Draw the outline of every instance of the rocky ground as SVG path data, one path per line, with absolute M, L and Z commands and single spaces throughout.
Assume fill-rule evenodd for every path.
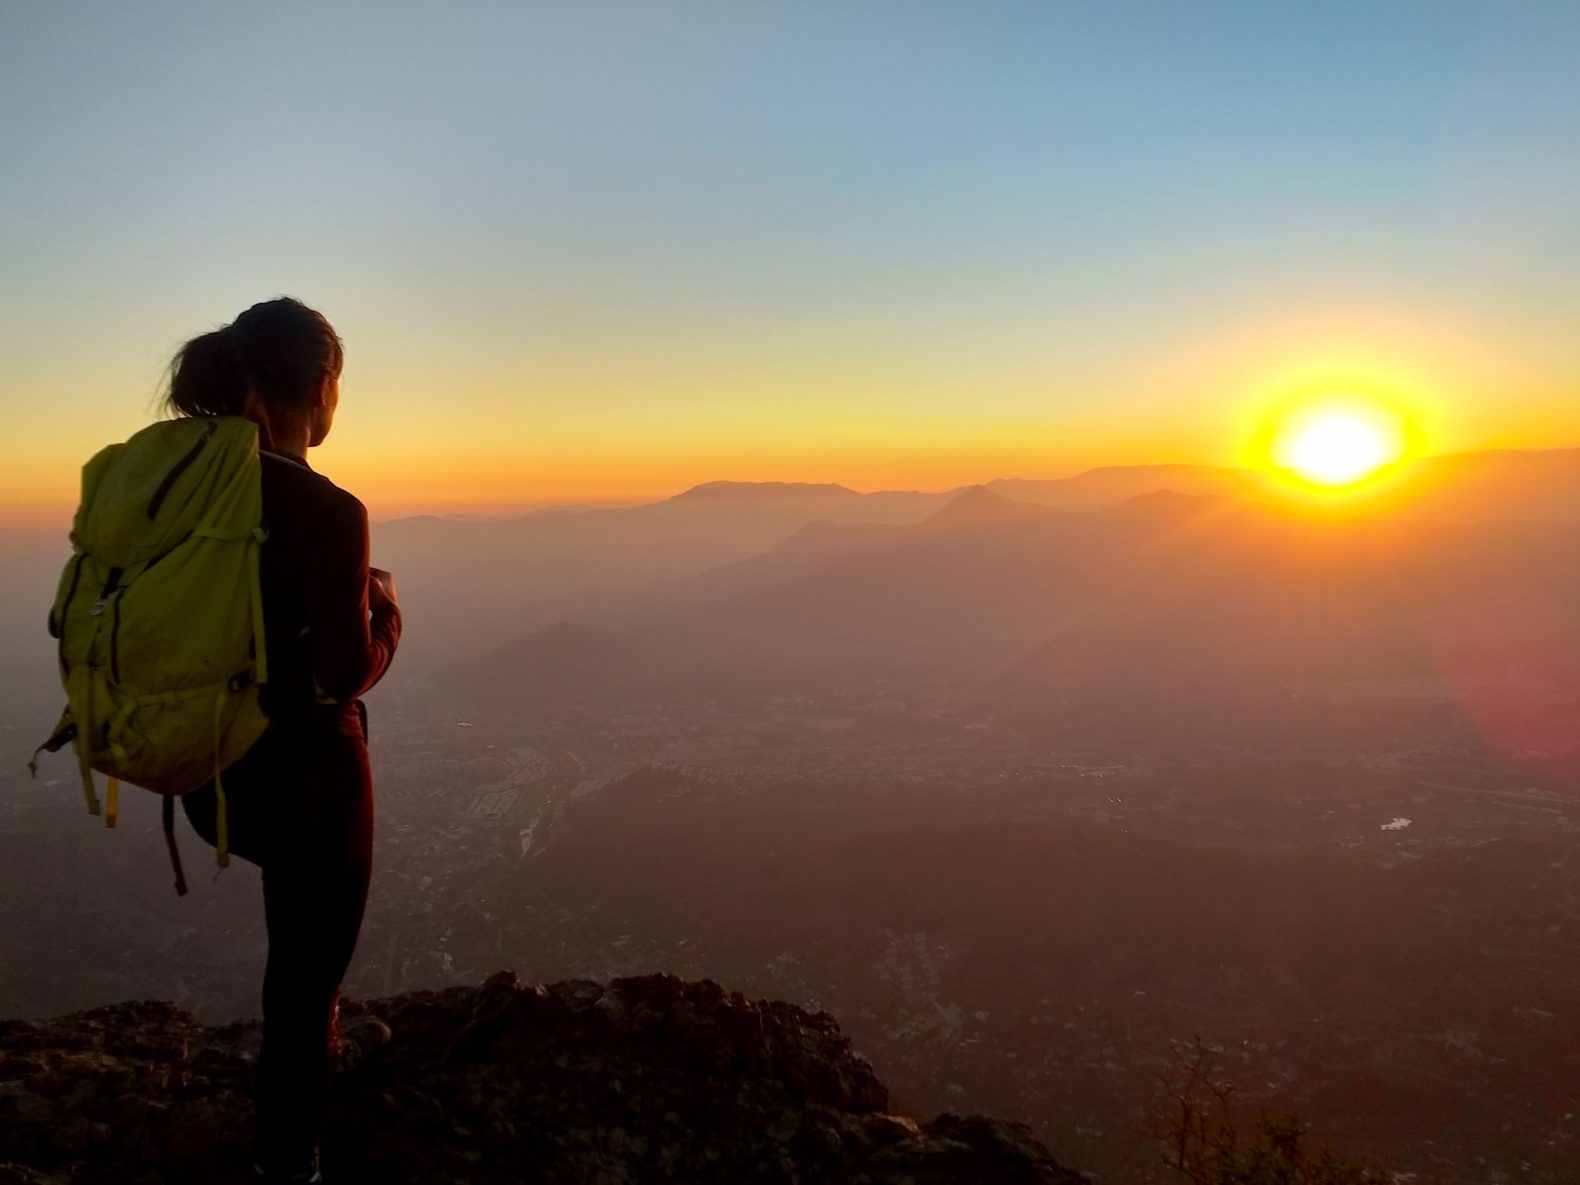
M 346 1005 L 343 1015 L 373 1014 L 387 1021 L 396 1039 L 370 1060 L 336 1076 L 323 1156 L 326 1179 L 333 1183 L 644 1185 L 671 1182 L 848 1185 L 1078 1185 L 1084 1178 L 1057 1165 L 1020 1124 L 947 1114 L 925 1124 L 887 1113 L 888 1092 L 826 1014 L 812 1015 L 786 1003 L 747 1000 L 710 982 L 690 983 L 666 976 L 534 986 L 501 972 L 482 985 Z M 256 1023 L 209 1027 L 169 1004 L 132 1002 L 38 1023 L 0 1022 L 0 1185 L 223 1185 L 243 1181 L 251 1135 L 250 1081 L 258 1034 Z

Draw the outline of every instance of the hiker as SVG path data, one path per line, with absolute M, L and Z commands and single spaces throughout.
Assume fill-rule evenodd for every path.
M 186 342 L 171 365 L 167 407 L 178 417 L 243 416 L 257 426 L 264 529 L 258 563 L 268 675 L 258 697 L 268 723 L 260 739 L 223 773 L 223 816 L 214 781 L 180 797 L 188 819 L 208 843 L 221 844 L 221 818 L 230 850 L 261 867 L 269 949 L 262 996 L 264 1022 L 257 1070 L 255 1182 L 319 1182 L 317 1150 L 338 1023 L 338 989 L 356 945 L 369 885 L 372 835 L 372 792 L 362 695 L 386 672 L 397 645 L 402 625 L 392 576 L 368 565 L 367 513 L 359 500 L 310 469 L 305 453 L 325 440 L 337 409 L 343 345 L 324 316 L 291 298 L 254 304 L 229 325 Z

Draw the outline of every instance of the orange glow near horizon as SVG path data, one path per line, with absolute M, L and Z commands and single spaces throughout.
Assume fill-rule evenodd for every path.
M 436 427 L 431 415 L 408 414 L 400 400 L 346 397 L 332 438 L 309 458 L 315 468 L 364 500 L 374 521 L 426 514 L 509 516 L 553 506 L 619 506 L 658 501 L 709 481 L 837 483 L 858 491 L 909 490 L 940 492 L 999 478 L 1045 480 L 1071 477 L 1094 467 L 1159 464 L 1234 465 L 1269 476 L 1271 488 L 1318 506 L 1356 506 L 1406 483 L 1430 442 L 1434 452 L 1496 447 L 1567 447 L 1557 400 L 1550 420 L 1527 418 L 1524 436 L 1467 438 L 1455 410 L 1466 394 L 1423 366 L 1412 366 L 1406 349 L 1388 365 L 1333 345 L 1322 348 L 1273 336 L 1278 355 L 1256 350 L 1234 370 L 1222 361 L 1191 376 L 1176 375 L 1180 396 L 1154 411 L 1074 412 L 1032 402 L 1012 412 L 931 407 L 856 416 L 823 406 L 801 408 L 799 418 L 776 421 L 766 407 L 700 422 L 695 416 L 630 412 L 617 432 L 535 409 L 496 422 L 485 440 L 462 412 Z M 41 444 L 0 473 L 0 529 L 63 529 L 75 504 L 78 469 L 95 446 L 137 430 L 148 411 L 128 403 L 117 421 L 97 428 L 90 444 L 40 430 L 32 434 Z
M 626 506 L 661 501 L 702 483 L 717 481 L 839 484 L 856 491 L 909 490 L 940 492 L 999 479 L 1061 479 L 1107 464 L 1213 463 L 1199 452 L 1152 442 L 1139 448 L 1121 440 L 1063 438 L 1063 447 L 1037 447 L 1059 435 L 1047 425 L 1026 426 L 1018 433 L 1005 429 L 944 447 L 932 432 L 920 440 L 894 440 L 886 450 L 864 441 L 796 449 L 777 441 L 751 451 L 741 444 L 681 449 L 666 442 L 644 451 L 622 441 L 610 441 L 603 450 L 538 439 L 518 449 L 503 441 L 487 449 L 417 449 L 398 439 L 368 439 L 349 421 L 308 458 L 313 467 L 363 500 L 373 521 L 420 515 L 512 516 L 554 506 Z M 64 531 L 76 504 L 78 472 L 90 449 L 81 456 L 33 457 L 0 478 L 0 529 Z M 1015 443 L 998 446 L 999 436 Z
M 667 323 L 581 325 L 524 362 L 514 341 L 437 358 L 428 337 L 363 310 L 346 318 L 352 350 L 333 434 L 309 459 L 315 468 L 363 500 L 374 520 L 425 514 L 513 515 L 551 506 L 627 505 L 657 501 L 708 481 L 837 483 L 852 489 L 944 491 L 998 479 L 1065 479 L 1096 467 L 1164 464 L 1234 466 L 1267 476 L 1266 487 L 1318 506 L 1348 506 L 1405 483 L 1425 454 L 1571 447 L 1580 437 L 1580 402 L 1565 388 L 1561 367 L 1504 326 L 1431 307 L 1377 307 L 1337 298 L 1327 305 L 1181 325 L 1145 350 L 1076 350 L 1033 335 L 916 337 L 897 326 L 870 339 L 847 329 L 833 336 L 762 337 L 749 326 L 699 341 Z M 60 373 L 41 365 L 21 376 L 42 394 L 16 404 L 0 469 L 0 528 L 59 528 L 71 516 L 81 464 L 100 446 L 129 436 L 154 416 L 164 352 L 146 348 L 147 329 L 134 342 Z M 1279 425 L 1340 394 L 1400 419 L 1401 458 L 1345 486 L 1342 439 L 1329 439 L 1329 461 L 1299 464 L 1282 455 Z M 146 352 L 144 371 L 125 360 L 135 345 Z
M 602 455 L 544 454 L 521 457 L 377 456 L 359 453 L 310 458 L 321 471 L 360 496 L 375 519 L 425 513 L 508 514 L 557 505 L 628 505 L 662 500 L 697 485 L 715 481 L 838 484 L 857 491 L 904 490 L 942 491 L 1004 478 L 1065 478 L 1109 461 L 1098 449 L 1069 454 L 983 448 L 957 452 L 909 451 L 883 455 L 852 449 L 792 453 L 766 450 L 752 453 L 725 450 L 645 455 L 623 449 Z

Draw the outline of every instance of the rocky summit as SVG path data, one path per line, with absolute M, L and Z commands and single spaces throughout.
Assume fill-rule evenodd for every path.
M 502 972 L 483 984 L 344 1005 L 343 1024 L 353 1034 L 359 1013 L 384 1019 L 394 1039 L 355 1059 L 351 1043 L 335 1080 L 322 1161 L 330 1185 L 485 1185 L 643 1185 L 669 1182 L 906 1185 L 1076 1185 L 1085 1178 L 1060 1167 L 1020 1124 L 946 1114 L 924 1124 L 889 1113 L 888 1091 L 828 1016 L 665 976 L 535 986 Z M 223 1185 L 244 1180 L 252 1126 L 249 1086 L 259 1037 L 255 1021 L 210 1028 L 169 1003 L 128 1003 L 38 1023 L 0 1021 L 0 1185 Z

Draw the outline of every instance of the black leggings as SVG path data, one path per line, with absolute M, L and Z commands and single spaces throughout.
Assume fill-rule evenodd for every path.
M 340 984 L 355 949 L 366 900 L 371 867 L 372 819 L 371 779 L 365 737 L 354 714 L 302 725 L 273 722 L 260 740 L 223 776 L 231 851 L 261 867 L 269 948 L 263 988 L 263 1026 L 256 1081 L 257 1158 L 270 1171 L 293 1171 L 313 1160 L 323 1120 L 330 1067 L 331 1035 Z M 215 843 L 216 796 L 212 783 L 182 797 L 183 808 L 194 827 L 210 844 Z

